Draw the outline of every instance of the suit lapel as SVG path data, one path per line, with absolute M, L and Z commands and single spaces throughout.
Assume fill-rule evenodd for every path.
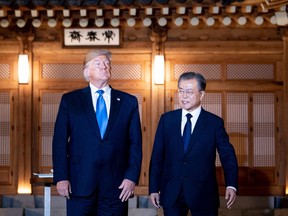
M 205 121 L 206 123 L 206 116 L 205 118 L 206 114 L 206 111 L 202 108 L 201 107 L 201 111 L 195 126 L 193 132 L 191 136 L 190 142 L 186 152 L 187 153 L 193 148 L 196 142 L 198 137 L 202 134 L 203 135 L 203 131 L 206 124 Z M 201 132 L 202 130 L 202 133 Z
M 83 89 L 82 93 L 83 93 L 80 98 L 81 101 L 83 105 L 84 113 L 86 113 L 88 120 L 90 123 L 92 127 L 99 137 L 101 138 L 99 126 L 98 126 L 95 113 L 93 106 L 92 98 L 91 93 L 90 87 L 88 85 L 88 87 Z
M 180 157 L 178 158 L 182 158 L 184 154 L 183 141 L 181 131 L 182 109 L 178 109 L 180 110 L 176 110 L 176 111 L 172 117 L 171 119 L 172 130 L 170 135 L 174 137 L 171 139 L 175 139 L 176 140 L 172 142 L 178 146 L 175 146 L 175 151 L 174 153 Z
M 119 113 L 122 100 L 121 96 L 119 95 L 117 91 L 111 88 L 111 103 L 109 116 L 108 123 L 104 136 L 104 140 L 109 133 L 113 125 L 113 122 L 115 122 L 117 117 Z

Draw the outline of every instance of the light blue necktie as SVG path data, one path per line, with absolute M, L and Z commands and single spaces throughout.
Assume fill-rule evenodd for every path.
M 186 114 L 187 120 L 187 121 L 184 128 L 183 135 L 183 142 L 184 152 L 186 152 L 188 146 L 190 141 L 191 133 L 191 127 L 192 127 L 190 119 L 192 118 L 192 116 L 190 113 Z
M 99 91 L 95 91 L 99 94 L 98 100 L 97 98 L 96 109 L 96 116 L 99 127 L 100 128 L 101 138 L 103 138 L 107 125 L 108 121 L 108 119 L 106 105 L 105 101 L 103 97 L 104 91 L 102 90 L 97 90 Z

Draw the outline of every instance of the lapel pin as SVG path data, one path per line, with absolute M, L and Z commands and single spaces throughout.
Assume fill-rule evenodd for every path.
M 117 98 L 118 101 L 120 101 L 120 98 Z

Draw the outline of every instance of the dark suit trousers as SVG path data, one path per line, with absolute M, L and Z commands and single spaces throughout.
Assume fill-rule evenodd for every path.
M 100 196 L 96 193 L 89 197 L 80 197 L 74 196 L 72 195 L 69 200 L 67 198 L 67 216 L 127 216 L 128 214 L 128 201 L 124 202 L 123 202 L 118 198 L 114 199 L 106 198 Z
M 189 206 L 188 205 L 186 201 L 184 195 L 184 191 L 182 186 L 181 189 L 181 190 L 175 203 L 171 206 L 166 206 L 163 208 L 164 212 L 164 216 L 187 216 L 189 211 Z M 190 210 L 192 216 L 218 216 L 218 209 L 214 209 L 216 210 L 205 210 L 197 212 L 193 211 Z

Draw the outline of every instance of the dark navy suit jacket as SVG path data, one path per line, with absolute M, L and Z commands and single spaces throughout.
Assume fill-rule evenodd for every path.
M 113 89 L 111 89 L 111 102 L 110 113 L 107 128 L 102 141 L 92 102 L 90 87 L 86 87 L 63 95 L 60 105 L 55 125 L 53 141 L 53 158 L 54 180 L 55 183 L 62 180 L 70 180 L 73 196 L 88 196 L 97 189 L 108 198 L 118 198 L 121 192 L 118 188 L 124 179 L 129 179 L 137 184 L 140 176 L 142 156 L 142 140 L 141 129 L 137 98 L 129 94 Z
M 224 171 L 226 185 L 238 188 L 238 167 L 235 152 L 233 146 L 229 143 L 229 139 L 224 127 L 224 123 L 221 118 L 213 114 L 202 109 L 191 137 L 187 151 L 184 154 L 181 132 L 181 124 L 182 110 L 180 109 L 163 114 L 160 119 L 155 138 L 150 165 L 149 189 L 149 193 L 156 193 L 160 192 L 160 204 L 164 207 L 175 202 L 182 185 L 183 186 L 185 198 L 191 210 L 198 211 L 210 209 L 213 210 L 217 209 L 219 205 L 219 197 L 215 166 L 216 150 L 218 151 Z

